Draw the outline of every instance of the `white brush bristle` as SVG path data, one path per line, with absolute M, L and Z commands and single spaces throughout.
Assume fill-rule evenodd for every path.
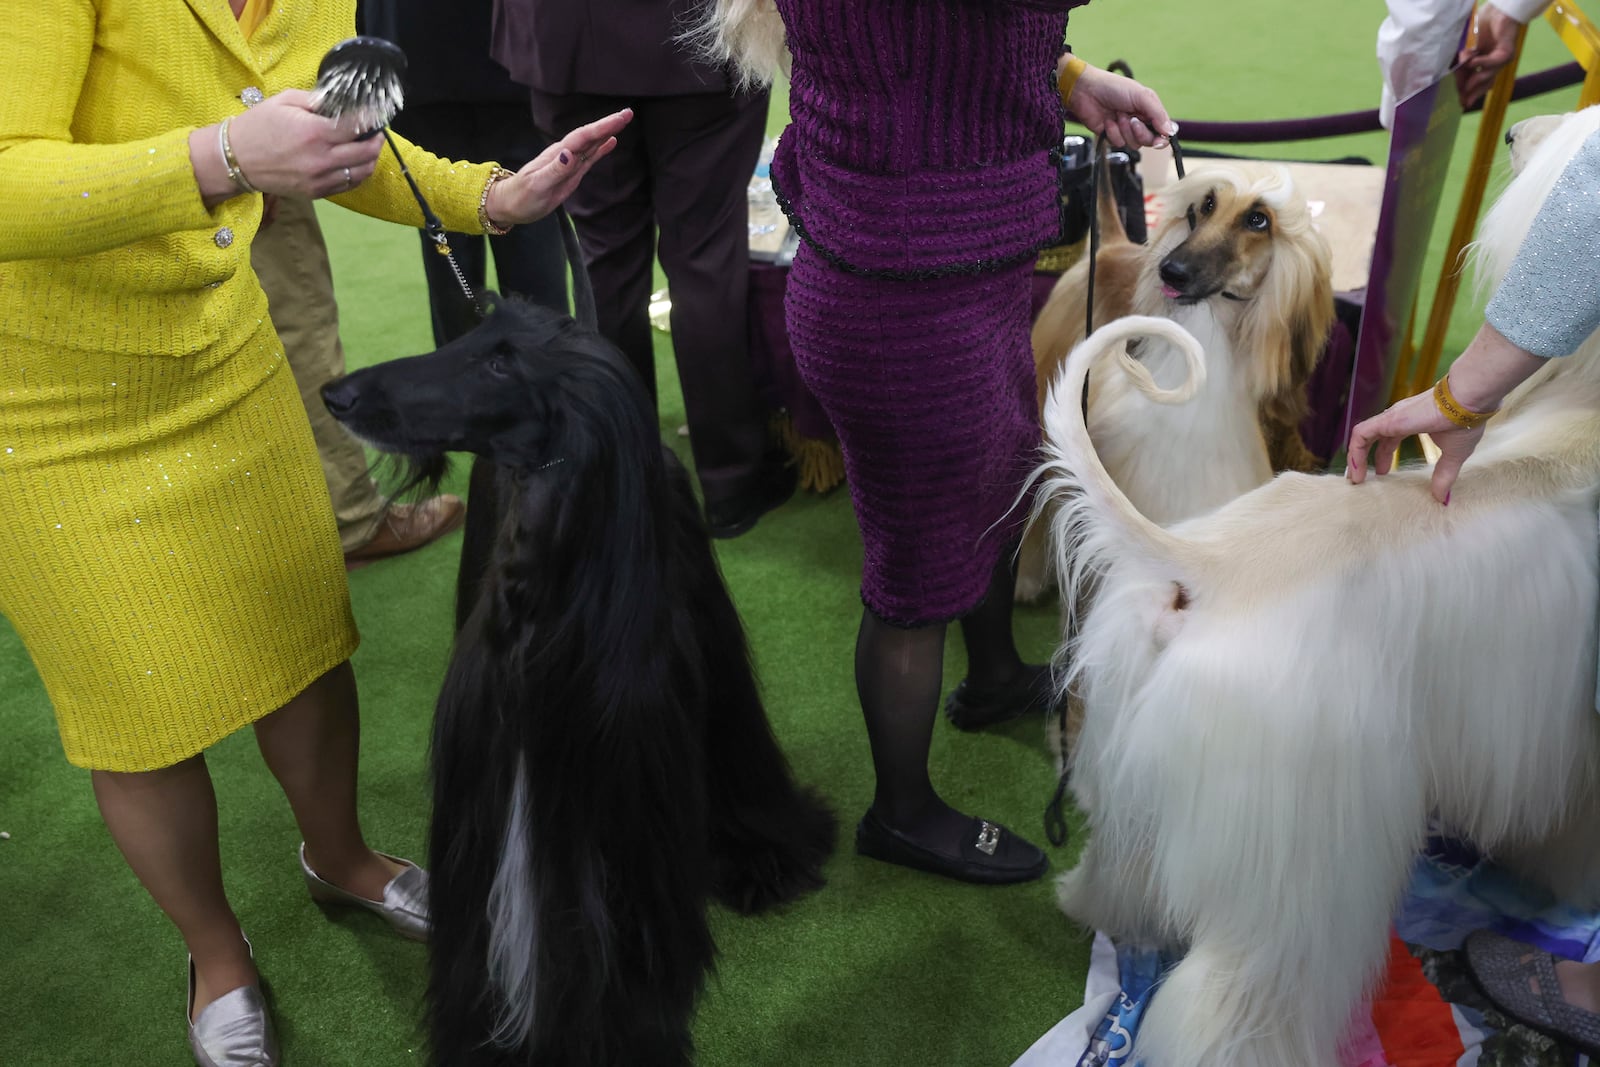
M 348 118 L 362 131 L 374 130 L 386 126 L 403 105 L 404 96 L 400 78 L 396 72 L 371 64 L 358 62 L 347 65 L 340 65 L 324 71 L 314 90 L 312 106 L 317 113 L 339 120 Z

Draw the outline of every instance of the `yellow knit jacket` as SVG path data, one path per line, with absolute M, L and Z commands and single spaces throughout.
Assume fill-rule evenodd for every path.
M 266 300 L 249 266 L 249 244 L 260 224 L 263 201 L 258 195 L 235 196 L 210 211 L 204 206 L 190 160 L 187 138 L 193 130 L 245 110 L 241 94 L 252 86 L 268 96 L 287 88 L 310 89 L 325 50 L 354 32 L 354 0 L 277 0 L 248 43 L 224 0 L 42 0 L 14 7 L 0 36 L 0 349 L 12 343 L 130 354 L 182 355 L 242 342 L 266 317 Z M 493 164 L 451 163 L 398 140 L 410 169 L 448 230 L 481 233 L 476 209 Z M 373 178 L 333 200 L 356 211 L 415 227 L 423 221 L 391 151 L 385 149 Z

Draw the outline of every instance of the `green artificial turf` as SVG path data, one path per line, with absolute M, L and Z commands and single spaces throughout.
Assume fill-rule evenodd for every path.
M 849 846 L 852 825 L 870 799 L 871 771 L 851 674 L 861 548 L 846 492 L 800 496 L 718 552 L 752 638 L 775 727 L 801 779 L 821 786 L 840 812 L 842 846 L 819 893 L 780 914 L 754 920 L 713 912 L 722 959 L 700 1008 L 695 1036 L 706 1067 L 1006 1065 L 1080 1000 L 1088 942 L 1054 907 L 1051 880 L 1001 890 L 965 886 L 855 858 Z M 183 1064 L 188 1061 L 183 1036 L 184 954 L 176 936 L 128 872 L 99 821 L 85 773 L 64 763 L 46 698 L 14 634 L 0 623 L 0 829 L 11 835 L 0 843 L 0 1066 Z M 365 915 L 328 919 L 306 899 L 293 854 L 299 836 L 247 730 L 209 752 L 219 797 L 227 886 L 268 981 L 292 1067 L 401 1064 L 418 1061 L 424 952 Z M 1375 106 L 1378 88 L 1372 41 L 1384 7 L 1378 0 L 1325 4 L 1222 0 L 1202 4 L 1101 2 L 1073 16 L 1075 50 L 1097 64 L 1123 57 L 1180 118 L 1237 120 L 1298 117 Z M 424 759 L 431 707 L 447 657 L 458 534 L 435 547 L 352 574 L 351 591 L 364 640 L 355 660 L 364 710 L 363 820 L 377 848 L 417 856 L 427 814 Z M 352 367 L 428 348 L 426 304 L 414 234 L 323 205 Z M 1042 840 L 1040 813 L 1054 785 L 1039 723 L 1029 722 L 970 737 L 939 724 L 932 754 L 933 778 L 951 802 Z M 1357 154 L 1381 163 L 1387 142 L 1380 134 L 1246 150 L 1252 155 L 1321 159 Z M 1054 611 L 1043 606 L 1019 610 L 1017 630 L 1026 656 L 1044 658 L 1053 646 Z M 666 338 L 659 336 L 663 424 L 680 452 L 683 414 Z M 1525 71 L 1567 59 L 1546 27 L 1534 27 Z M 1478 309 L 1464 305 L 1454 317 L 1447 354 L 1470 338 Z M 1467 120 L 1445 202 L 1453 204 L 1476 119 Z M 1576 90 L 1517 107 L 1514 116 L 1571 107 Z M 949 642 L 947 685 L 965 669 L 959 640 Z M 1069 864 L 1076 846 L 1050 850 L 1055 872 Z M 1435 228 L 1435 265 L 1449 220 Z

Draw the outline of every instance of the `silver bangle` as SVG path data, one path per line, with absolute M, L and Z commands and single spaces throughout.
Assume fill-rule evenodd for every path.
M 251 194 L 259 192 L 246 178 L 233 152 L 229 138 L 229 127 L 232 115 L 223 119 L 219 125 L 219 147 L 229 179 L 241 193 Z

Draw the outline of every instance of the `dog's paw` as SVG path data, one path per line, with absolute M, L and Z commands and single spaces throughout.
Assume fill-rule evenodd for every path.
M 744 812 L 712 834 L 716 868 L 711 891 L 716 899 L 739 914 L 758 914 L 798 899 L 826 884 L 822 868 L 837 846 L 837 819 L 828 804 L 812 789 L 799 789 L 792 803 L 779 810 Z

